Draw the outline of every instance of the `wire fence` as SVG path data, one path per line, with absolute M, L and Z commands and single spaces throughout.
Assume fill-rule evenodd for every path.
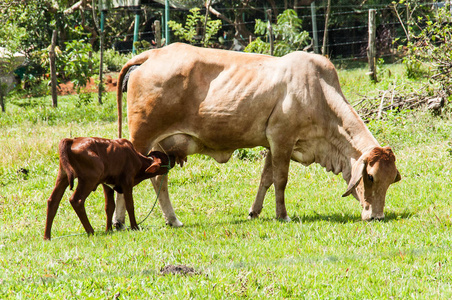
M 330 20 L 333 16 L 335 21 L 329 24 L 327 32 L 326 54 L 333 60 L 364 60 L 367 56 L 366 52 L 368 43 L 368 26 L 363 20 L 367 14 L 369 9 L 375 9 L 377 13 L 377 49 L 378 57 L 389 58 L 395 58 L 399 41 L 406 38 L 402 23 L 396 12 L 395 5 L 377 5 L 357 7 L 350 5 L 333 5 L 331 9 Z M 241 25 L 246 26 L 249 31 L 254 33 L 254 28 L 256 21 L 251 13 L 249 16 L 245 15 L 243 22 L 234 24 L 223 23 L 221 30 L 217 37 L 222 37 L 222 44 L 217 46 L 225 48 L 232 48 L 236 41 L 234 41 L 235 26 Z M 110 45 L 120 52 L 131 52 L 133 44 L 134 34 L 130 32 L 114 35 L 106 31 L 106 37 Z M 308 32 L 309 36 L 313 37 L 311 6 L 296 6 L 296 10 L 303 23 L 303 30 Z M 316 7 L 315 14 L 318 29 L 319 45 L 323 44 L 325 29 L 326 7 Z M 138 40 L 145 40 L 154 46 L 155 40 L 155 32 L 150 25 L 146 22 L 145 26 L 141 26 L 138 35 Z M 125 16 L 132 20 L 135 10 L 119 9 L 108 13 L 112 15 Z M 163 25 L 163 11 L 152 11 L 153 15 L 146 17 L 151 20 L 160 20 Z M 269 7 L 253 7 L 253 10 L 265 16 L 265 12 Z M 177 10 L 171 9 L 170 17 L 175 14 L 188 14 L 188 10 Z M 424 9 L 433 8 L 438 6 L 437 2 L 422 4 Z M 229 12 L 231 8 L 215 8 L 223 13 Z M 259 37 L 264 41 L 268 37 L 254 34 L 253 38 Z M 272 7 L 281 13 L 286 7 Z M 171 41 L 175 41 L 174 31 L 170 30 Z M 244 39 L 237 41 L 245 45 L 248 41 Z M 194 44 L 201 45 L 201 36 L 198 42 Z M 398 9 L 402 11 L 406 8 L 402 6 Z M 216 19 L 211 13 L 210 18 Z M 139 13 L 144 14 L 143 10 Z

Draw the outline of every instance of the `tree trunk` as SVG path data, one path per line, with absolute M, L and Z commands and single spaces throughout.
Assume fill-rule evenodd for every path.
M 1 111 L 4 112 L 5 112 L 4 96 L 2 95 L 4 94 L 3 89 L 3 84 L 0 80 L 0 101 Z
M 53 29 L 52 38 L 51 48 L 49 52 L 50 65 L 51 85 L 52 101 L 52 105 L 55 109 L 57 106 L 57 81 L 56 72 L 55 55 L 56 39 L 57 31 Z

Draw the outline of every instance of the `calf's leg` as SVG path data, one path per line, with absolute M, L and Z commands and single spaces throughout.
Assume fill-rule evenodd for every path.
M 94 234 L 94 230 L 89 221 L 87 216 L 84 204 L 87 197 L 91 192 L 91 191 L 95 190 L 95 186 L 88 184 L 84 181 L 79 178 L 79 182 L 75 191 L 71 197 L 70 202 L 81 222 L 86 232 L 90 235 Z
M 112 220 L 115 209 L 114 192 L 114 190 L 104 184 L 102 185 L 103 189 L 105 198 L 105 202 L 106 222 L 106 231 L 111 231 L 112 229 Z
M 133 197 L 132 188 L 124 188 L 124 198 L 127 211 L 128 215 L 129 215 L 130 225 L 133 231 L 134 230 L 138 230 L 139 228 L 137 224 L 134 212 L 134 208 Z
M 249 219 L 257 218 L 261 212 L 263 207 L 263 203 L 266 193 L 269 188 L 273 183 L 272 157 L 271 152 L 269 151 L 266 158 L 261 176 L 260 184 L 258 190 L 255 200 L 252 205 L 249 211 Z
M 51 230 L 52 224 L 60 203 L 65 191 L 69 184 L 67 177 L 67 175 L 63 173 L 60 168 L 60 170 L 57 178 L 55 187 L 47 201 L 47 212 L 45 228 L 44 239 L 49 241 L 51 238 Z

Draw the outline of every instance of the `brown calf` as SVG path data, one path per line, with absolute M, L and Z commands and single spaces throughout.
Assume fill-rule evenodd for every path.
M 96 190 L 98 185 L 102 184 L 105 197 L 105 209 L 107 217 L 106 227 L 107 231 L 112 229 L 112 218 L 115 208 L 114 191 L 124 194 L 127 212 L 128 212 L 132 229 L 139 229 L 135 218 L 132 191 L 133 187 L 144 180 L 159 175 L 166 174 L 174 164 L 174 160 L 170 160 L 166 154 L 156 151 L 151 152 L 148 157 L 137 152 L 129 141 L 125 139 L 119 139 L 113 140 L 94 137 L 79 137 L 72 139 L 62 139 L 59 144 L 59 170 L 55 187 L 47 202 L 47 214 L 44 239 L 50 240 L 52 224 L 62 197 L 68 185 L 72 191 L 74 184 L 74 179 L 78 177 L 78 184 L 70 200 L 71 204 L 88 234 L 93 234 L 94 231 L 87 217 L 84 205 L 85 200 L 91 192 Z

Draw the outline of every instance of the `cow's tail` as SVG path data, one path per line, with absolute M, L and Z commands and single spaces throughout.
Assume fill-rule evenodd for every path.
M 120 72 L 118 77 L 117 88 L 117 98 L 118 120 L 118 138 L 122 138 L 122 97 L 124 78 L 125 78 L 128 71 L 132 66 L 136 65 L 140 65 L 144 63 L 148 58 L 150 53 L 153 50 L 151 50 L 141 53 L 141 54 L 134 57 L 127 62 L 123 67 Z
M 73 139 L 65 138 L 60 141 L 59 146 L 59 152 L 60 166 L 66 174 L 68 178 L 69 185 L 71 190 L 73 189 L 75 176 L 76 175 L 74 170 L 71 165 L 69 159 L 69 152 L 73 143 Z

